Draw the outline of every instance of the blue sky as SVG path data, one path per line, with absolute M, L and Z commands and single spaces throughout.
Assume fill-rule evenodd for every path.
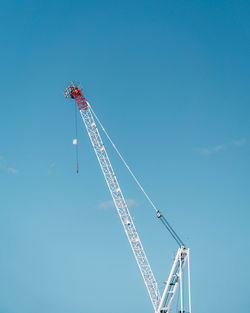
M 0 10 L 1 57 L 0 174 L 1 194 L 0 227 L 0 313 L 71 313 L 90 312 L 152 312 L 151 304 L 117 214 L 110 202 L 110 196 L 93 150 L 79 116 L 79 175 L 75 173 L 74 126 L 74 101 L 64 99 L 63 90 L 70 80 L 81 81 L 85 95 L 129 164 L 157 206 L 166 216 L 184 241 L 191 248 L 192 294 L 193 312 L 205 313 L 213 311 L 233 313 L 245 310 L 249 305 L 249 256 L 250 157 L 249 103 L 250 1 L 20 1 L 1 1 Z M 168 275 L 177 246 L 156 218 L 153 211 L 107 142 L 107 149 L 125 195 L 129 202 L 142 241 L 161 290 Z

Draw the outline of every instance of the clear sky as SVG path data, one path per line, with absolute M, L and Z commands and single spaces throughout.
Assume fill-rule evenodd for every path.
M 191 250 L 192 305 L 194 313 L 223 312 L 231 313 L 247 311 L 249 307 L 250 208 L 250 151 L 249 106 L 250 4 L 248 0 L 135 1 L 16 1 L 0 1 L 0 27 L 1 41 L 0 58 L 1 78 L 0 153 L 0 183 L 1 189 L 0 214 L 0 313 L 101 313 L 153 312 L 147 292 L 114 207 L 95 155 L 79 115 L 79 175 L 75 174 L 75 150 L 71 140 L 75 137 L 74 102 L 63 97 L 63 90 L 71 80 L 80 81 L 84 89 L 84 93 L 113 139 L 151 197 Z M 129 202 L 136 225 L 161 290 L 169 272 L 177 246 L 156 218 L 153 211 L 108 144 L 107 149 L 125 195 Z

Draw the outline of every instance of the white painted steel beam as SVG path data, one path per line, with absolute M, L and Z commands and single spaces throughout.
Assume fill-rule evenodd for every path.
M 89 104 L 88 105 L 87 109 L 81 109 L 80 113 L 86 127 L 90 139 L 102 170 L 104 176 L 112 197 L 126 234 L 135 257 L 149 294 L 154 310 L 156 311 L 159 305 L 161 298 L 157 283 L 154 276 L 147 258 L 130 213 L 126 202 L 121 190 L 116 176 L 103 143 L 97 127 Z

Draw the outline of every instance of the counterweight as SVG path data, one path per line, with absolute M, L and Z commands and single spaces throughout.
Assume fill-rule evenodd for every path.
M 146 286 L 155 312 L 156 312 L 160 305 L 161 298 L 157 283 L 154 276 L 144 250 L 126 202 L 119 185 L 117 178 L 113 169 L 93 116 L 90 105 L 89 104 L 78 87 L 72 83 L 65 89 L 65 96 L 70 97 L 76 100 L 80 113 L 85 125 L 92 144 L 106 181 L 124 229 L 137 262 Z

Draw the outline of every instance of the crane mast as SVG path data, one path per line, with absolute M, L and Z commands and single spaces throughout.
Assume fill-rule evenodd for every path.
M 180 285 L 181 295 L 181 308 L 180 312 L 184 313 L 183 309 L 182 288 L 182 272 L 187 259 L 188 263 L 188 278 L 189 300 L 189 313 L 191 313 L 190 277 L 189 266 L 189 251 L 159 211 L 157 211 L 157 217 L 162 219 L 163 224 L 167 227 L 170 232 L 180 246 L 178 250 L 168 279 L 162 296 L 161 295 L 155 278 L 138 234 L 124 197 L 118 182 L 96 124 L 93 112 L 90 105 L 82 93 L 77 84 L 72 83 L 65 89 L 64 96 L 75 99 L 85 126 L 101 168 L 116 208 L 134 255 L 150 297 L 155 313 L 168 313 L 178 285 Z

